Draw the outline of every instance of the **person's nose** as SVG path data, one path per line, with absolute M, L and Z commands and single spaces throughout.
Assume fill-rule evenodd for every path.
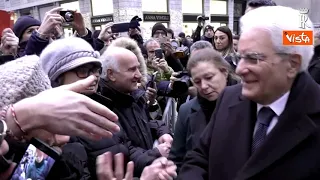
M 236 71 L 236 75 L 237 73 L 240 77 L 241 76 L 247 73 L 248 71 L 247 65 L 246 61 L 241 58 L 238 62 L 236 69 L 235 73 Z
M 141 71 L 137 69 L 136 73 L 135 74 L 135 78 L 140 79 L 142 76 L 141 72 L 139 72 Z
M 201 88 L 200 86 L 201 90 L 205 90 L 209 88 L 207 87 L 209 87 L 207 82 L 203 81 L 201 83 Z

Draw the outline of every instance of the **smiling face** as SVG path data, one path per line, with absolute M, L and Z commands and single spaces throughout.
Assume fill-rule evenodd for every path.
M 61 75 L 61 85 L 70 84 L 86 78 L 91 75 L 93 75 L 97 77 L 97 80 L 87 89 L 89 90 L 83 93 L 87 94 L 91 94 L 96 92 L 98 87 L 98 83 L 101 72 L 101 66 L 100 64 L 92 63 L 87 63 L 69 71 Z
M 210 101 L 213 101 L 217 99 L 219 95 L 223 90 L 226 86 L 227 82 L 227 71 L 223 71 L 217 68 L 214 64 L 207 61 L 203 61 L 203 62 L 196 63 L 198 64 L 190 70 L 192 80 L 199 93 L 199 95 L 206 99 Z
M 121 54 L 117 54 L 116 56 L 118 68 L 118 70 L 110 69 L 108 69 L 108 77 L 112 83 L 115 88 L 121 92 L 126 93 L 130 93 L 138 89 L 138 84 L 141 80 L 142 76 L 139 70 L 140 66 L 140 64 L 135 54 L 134 54 L 130 51 L 126 50 Z
M 301 64 L 301 58 L 295 55 L 280 53 L 276 52 L 273 45 L 270 34 L 266 31 L 261 29 L 252 29 L 242 34 L 239 41 L 238 48 L 238 52 L 241 58 L 236 69 L 236 73 L 242 77 L 242 95 L 258 103 L 266 105 L 273 102 L 279 98 L 290 89 L 294 79 L 298 72 Z

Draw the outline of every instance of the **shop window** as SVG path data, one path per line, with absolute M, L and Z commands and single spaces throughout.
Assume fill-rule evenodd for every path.
M 191 36 L 196 29 L 198 25 L 198 23 L 183 23 L 183 32 L 187 35 L 185 36 L 189 35 Z M 179 34 L 175 35 L 178 36 L 178 35 Z
M 167 0 L 142 0 L 142 10 L 145 12 L 168 12 L 168 7 Z
M 60 5 L 63 9 L 76 11 L 79 12 L 80 12 L 80 10 L 79 1 L 72 1 L 74 2 L 62 3 Z
M 92 15 L 95 16 L 103 15 L 108 14 L 112 14 L 113 12 L 113 0 L 91 0 L 92 8 Z
M 227 1 L 217 0 L 211 0 L 210 7 L 210 13 L 212 14 L 223 15 L 227 15 Z
M 203 5 L 202 0 L 182 0 L 182 11 L 183 13 L 187 13 L 202 14 L 203 12 Z
M 241 17 L 242 15 L 243 10 L 243 6 L 242 3 L 234 3 L 234 16 L 237 17 Z

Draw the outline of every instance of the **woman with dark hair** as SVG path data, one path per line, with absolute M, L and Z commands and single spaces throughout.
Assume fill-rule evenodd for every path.
M 235 55 L 236 53 L 233 47 L 233 36 L 231 30 L 226 26 L 222 26 L 218 28 L 217 28 L 214 34 L 214 41 L 213 45 L 216 50 L 221 54 L 226 61 L 228 61 L 231 66 L 233 70 L 235 70 L 237 63 L 237 59 Z
M 187 66 L 192 81 L 194 86 L 198 92 L 197 97 L 181 105 L 179 111 L 175 129 L 174 138 L 169 157 L 177 166 L 177 173 L 182 165 L 184 157 L 188 151 L 194 148 L 199 139 L 201 134 L 208 123 L 215 108 L 216 102 L 217 99 L 226 86 L 233 85 L 239 82 L 239 78 L 235 75 L 230 66 L 217 51 L 211 48 L 207 48 L 198 50 L 191 54 Z

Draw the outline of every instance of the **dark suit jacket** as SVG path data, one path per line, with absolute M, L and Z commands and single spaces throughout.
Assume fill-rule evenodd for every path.
M 250 179 L 269 180 L 278 179 L 283 180 L 320 179 L 320 132 L 319 128 L 320 122 L 320 88 L 307 73 L 301 73 L 297 77 L 290 92 L 289 98 L 284 111 L 280 116 L 277 124 L 274 128 L 268 135 L 263 145 L 255 153 L 251 155 L 250 151 L 254 127 L 256 119 L 256 103 L 253 102 L 241 96 L 241 85 L 237 85 L 226 88 L 217 103 L 216 109 L 209 124 L 202 135 L 198 146 L 193 150 L 188 153 L 184 164 L 181 169 L 178 179 L 194 179 L 241 180 Z
M 314 48 L 314 54 L 309 64 L 308 70 L 310 74 L 317 83 L 320 84 L 320 45 L 319 45 Z
M 169 159 L 173 161 L 177 166 L 177 171 L 178 173 L 182 165 L 183 160 L 187 152 L 193 148 L 194 148 L 200 138 L 200 137 L 208 122 L 207 123 L 205 115 L 203 112 L 199 103 L 198 98 L 193 98 L 193 99 L 185 103 L 180 107 L 178 115 L 178 119 L 176 125 L 174 135 L 174 139 L 171 150 L 170 149 Z

